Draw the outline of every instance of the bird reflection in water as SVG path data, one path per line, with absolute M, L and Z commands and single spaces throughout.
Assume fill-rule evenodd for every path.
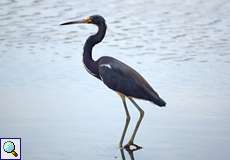
M 122 160 L 126 160 L 125 153 L 126 150 L 131 160 L 135 160 L 134 153 L 134 152 L 139 150 L 142 148 L 136 148 L 132 149 L 120 149 L 120 153 L 121 153 Z M 124 150 L 125 150 L 125 151 L 124 152 Z

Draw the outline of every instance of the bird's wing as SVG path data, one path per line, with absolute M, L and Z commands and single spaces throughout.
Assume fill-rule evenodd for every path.
M 101 79 L 104 83 L 106 85 L 113 90 L 122 93 L 127 96 L 148 100 L 153 102 L 160 99 L 159 95 L 155 92 L 145 79 L 137 72 L 133 69 L 127 65 L 114 58 L 110 57 L 102 57 L 98 62 L 98 67 L 99 75 Z

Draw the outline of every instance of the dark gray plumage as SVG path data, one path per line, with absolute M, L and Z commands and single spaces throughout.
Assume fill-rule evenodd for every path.
M 112 57 L 102 57 L 97 61 L 98 65 L 99 76 L 106 86 L 107 86 L 111 89 L 121 93 L 129 97 L 132 97 L 146 100 L 150 101 L 159 106 L 165 106 L 166 104 L 152 88 L 144 78 L 137 72 L 133 69 L 127 65 L 116 59 Z

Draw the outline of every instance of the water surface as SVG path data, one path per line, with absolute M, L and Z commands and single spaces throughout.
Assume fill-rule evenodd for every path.
M 92 0 L 88 1 L 78 0 L 52 0 L 48 1 L 40 0 L 1 0 L 0 5 L 0 98 L 1 115 L 0 120 L 0 137 L 22 137 L 22 151 L 24 159 L 55 159 L 59 160 L 64 159 L 96 159 L 100 160 L 117 159 L 122 159 L 118 145 L 125 120 L 125 115 L 121 101 L 118 96 L 86 72 L 82 64 L 82 48 L 85 38 L 96 31 L 96 27 L 87 25 L 71 26 L 59 26 L 59 24 L 68 20 L 73 20 L 94 14 L 101 14 L 106 18 L 108 27 L 107 33 L 103 42 L 94 48 L 94 59 L 106 55 L 115 57 L 135 68 L 145 77 L 167 102 L 167 108 L 159 108 L 148 102 L 138 101 L 145 111 L 145 117 L 136 139 L 136 143 L 143 146 L 142 150 L 133 153 L 136 160 L 162 159 L 201 160 L 229 159 L 230 137 L 230 99 L 230 17 L 230 2 L 226 0 L 213 0 L 209 1 L 199 0 L 189 1 L 169 0 L 163 1 L 157 0 L 117 1 L 119 0 L 100 1 Z M 128 102 L 130 111 L 133 115 L 129 136 L 138 117 L 137 110 Z M 129 160 L 127 152 L 125 156 Z

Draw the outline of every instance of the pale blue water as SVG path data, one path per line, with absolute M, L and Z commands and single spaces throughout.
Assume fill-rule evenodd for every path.
M 212 160 L 220 159 L 225 160 L 230 159 L 230 107 L 230 17 L 230 1 L 218 0 L 205 1 L 201 0 L 190 1 L 168 0 L 164 1 L 156 0 L 119 1 L 115 0 L 99 1 L 52 0 L 48 1 L 40 0 L 0 0 L 0 105 L 1 109 L 0 122 L 0 137 L 22 137 L 22 152 L 24 159 L 71 159 L 80 159 L 84 160 L 95 159 L 101 160 L 116 159 L 122 159 L 118 145 L 125 120 L 125 115 L 121 101 L 117 95 L 107 88 L 99 81 L 89 75 L 85 70 L 82 63 L 82 47 L 86 38 L 96 31 L 96 27 L 87 25 L 59 26 L 62 22 L 77 19 L 94 14 L 102 14 L 107 20 L 108 30 L 104 41 L 94 48 L 94 59 L 106 54 L 115 57 L 135 68 L 145 77 L 167 102 L 167 108 L 159 108 L 147 102 L 137 101 L 143 108 L 146 114 L 136 138 L 136 143 L 144 147 L 143 149 L 134 153 L 135 160 L 163 159 Z M 129 102 L 129 108 L 132 114 L 132 129 L 138 117 L 137 112 Z M 125 151 L 125 155 L 128 160 L 128 155 Z

